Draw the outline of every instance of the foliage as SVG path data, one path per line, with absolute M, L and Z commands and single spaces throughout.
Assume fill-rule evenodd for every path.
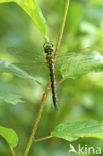
M 35 0 L 0 0 L 0 26 L 0 98 L 0 125 L 4 125 L 13 128 L 11 129 L 0 126 L 0 134 L 8 143 L 13 153 L 14 146 L 15 148 L 18 142 L 17 133 L 19 138 L 19 143 L 14 152 L 19 156 L 23 155 L 24 148 L 29 137 L 33 124 L 38 112 L 41 100 L 41 97 L 45 89 L 46 79 L 41 75 L 46 75 L 47 80 L 49 75 L 47 75 L 44 67 L 43 66 L 42 60 L 36 65 L 33 61 L 34 57 L 40 55 L 41 59 L 43 54 L 44 56 L 43 49 L 44 40 L 47 41 L 49 37 L 55 46 L 61 23 L 64 10 L 65 1 L 61 1 L 57 0 L 53 1 L 40 0 L 39 2 Z M 42 116 L 41 121 L 36 134 L 36 138 L 40 138 L 51 133 L 51 136 L 66 139 L 64 140 L 72 141 L 75 146 L 79 143 L 83 145 L 84 144 L 103 147 L 103 143 L 99 140 L 98 142 L 95 138 L 103 139 L 102 129 L 103 111 L 103 98 L 102 94 L 103 86 L 103 52 L 102 47 L 103 37 L 103 24 L 102 20 L 103 8 L 103 1 L 85 0 L 87 1 L 71 1 L 66 22 L 64 34 L 62 42 L 62 46 L 59 52 L 62 56 L 57 58 L 57 67 L 59 67 L 56 72 L 56 81 L 59 82 L 62 78 L 67 79 L 57 87 L 59 109 L 56 113 L 52 106 L 52 101 L 51 97 L 48 97 L 43 115 Z M 63 140 L 52 140 L 52 139 L 39 144 L 33 144 L 30 155 L 36 155 L 41 156 L 50 154 L 53 155 L 60 155 L 61 151 L 63 156 L 68 155 L 67 150 L 69 143 Z M 28 55 L 23 55 L 22 51 L 18 56 L 14 50 L 14 54 L 10 54 L 6 49 L 11 46 L 21 48 L 27 50 Z M 0 155 L 8 155 L 9 150 L 1 139 L 0 146 L 1 147 Z M 24 62 L 24 67 L 28 66 L 28 68 L 22 68 L 10 63 L 12 62 L 16 63 L 21 61 Z M 48 26 L 48 37 L 47 34 L 47 25 L 45 19 L 47 20 Z M 8 105 L 7 103 L 15 104 L 17 105 Z M 3 3 L 5 2 L 16 2 L 14 3 Z M 37 84 L 43 82 L 41 86 Z M 90 48 L 85 49 L 85 47 L 94 47 Z M 87 139 L 83 137 L 92 137 Z M 54 129 L 52 133 L 50 129 Z M 42 8 L 43 14 L 42 13 L 40 8 Z M 42 68 L 39 70 L 39 65 Z M 39 77 L 36 73 L 39 72 Z M 82 51 L 78 50 L 84 48 Z M 15 133 L 12 129 L 13 129 L 17 132 Z M 82 138 L 81 141 L 77 139 Z M 40 30 L 41 36 L 39 33 Z
M 36 1 L 37 0 L 28 0 L 30 1 L 26 0 L 19 0 L 21 1 L 17 0 L 1 0 L 0 3 L 9 2 L 16 2 L 24 11 L 25 9 L 25 11 L 32 19 L 36 25 L 38 29 L 39 29 L 41 33 L 45 40 L 46 38 L 47 40 L 46 31 L 46 27 L 45 20 L 39 7 Z
M 3 128 L 5 127 L 0 126 L 0 134 L 8 143 L 10 145 L 13 147 L 16 147 L 17 143 L 18 143 L 18 139 L 16 134 L 12 129 L 8 128 Z
M 86 52 L 85 49 L 83 52 L 74 54 L 69 57 L 71 58 L 68 58 L 68 61 L 66 65 L 66 61 L 62 66 L 61 69 L 61 72 L 64 78 L 77 78 L 82 76 L 88 73 L 92 72 L 96 72 L 100 71 L 99 72 L 103 70 L 103 57 L 98 51 L 91 49 L 88 48 Z
M 0 92 L 0 100 L 4 100 L 5 102 L 13 104 L 18 104 L 16 103 L 22 102 L 21 97 L 20 95 L 10 93 L 4 92 Z
M 55 129 L 51 134 L 52 136 L 62 138 L 68 141 L 74 141 L 80 138 L 81 136 L 81 138 L 86 137 L 93 137 L 101 139 L 103 139 L 103 132 L 102 134 L 103 126 L 103 122 L 91 121 L 90 119 L 89 121 L 75 122 L 74 123 L 62 124 L 58 125 Z
M 14 65 L 9 63 L 9 62 L 4 60 L 0 60 L 0 73 L 1 73 L 5 72 L 14 74 L 19 77 L 26 79 L 30 79 L 35 80 L 35 79 L 24 71 L 20 69 Z

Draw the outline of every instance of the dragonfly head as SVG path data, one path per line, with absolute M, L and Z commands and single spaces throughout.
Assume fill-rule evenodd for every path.
M 48 42 L 47 41 L 44 45 L 44 52 L 46 53 L 50 53 L 54 51 L 53 44 Z

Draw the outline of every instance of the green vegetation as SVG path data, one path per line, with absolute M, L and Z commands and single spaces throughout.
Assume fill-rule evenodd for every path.
M 71 1 L 67 0 L 63 1 L 57 0 L 53 1 L 41 0 L 0 0 L 0 78 L 0 155 L 7 156 L 11 155 L 16 156 L 28 156 L 26 155 L 35 156 L 47 156 L 45 155 L 57 156 L 61 154 L 63 156 L 81 155 L 82 154 L 69 153 L 69 144 L 72 144 L 76 151 L 79 144 L 82 146 L 87 147 L 101 148 L 101 156 L 103 153 L 103 78 L 103 19 L 103 4 L 102 0 L 98 0 Z M 43 48 L 44 43 L 49 41 L 54 44 L 54 53 L 59 56 L 56 59 L 56 68 L 55 72 L 57 85 L 56 89 L 58 101 L 58 111 L 55 111 L 53 105 L 50 87 L 49 72 L 44 58 L 45 56 Z M 89 155 L 86 152 L 85 155 Z

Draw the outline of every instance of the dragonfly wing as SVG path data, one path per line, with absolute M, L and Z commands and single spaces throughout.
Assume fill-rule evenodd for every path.
M 83 50 L 81 50 L 78 52 L 69 53 L 69 55 L 67 55 L 61 56 L 57 58 L 57 62 L 56 65 L 57 69 L 59 69 L 64 77 L 74 78 L 76 77 L 80 77 L 84 73 L 88 73 L 89 71 L 93 71 L 93 69 L 96 69 L 97 65 L 103 61 L 103 57 L 98 49 L 94 48 L 87 48 Z
M 102 58 L 101 54 L 100 54 L 98 49 L 94 48 L 87 48 L 80 50 L 76 52 L 70 52 L 66 55 L 56 56 L 56 68 L 58 72 L 58 70 L 61 72 L 62 76 L 69 78 L 74 78 L 83 74 L 84 73 L 82 72 L 87 73 L 95 68 L 96 68 L 97 62 L 100 62 Z M 10 52 L 13 56 L 13 54 L 18 57 L 17 62 L 19 59 L 19 63 L 15 63 L 15 65 L 19 67 L 25 71 L 26 71 L 30 74 L 35 77 L 42 77 L 42 75 L 46 77 L 49 77 L 44 73 L 49 73 L 47 72 L 48 70 L 46 63 L 45 65 L 46 60 L 44 57 L 35 55 L 34 54 L 30 55 L 29 56 L 29 52 L 21 51 L 16 48 L 12 48 L 12 50 L 10 50 Z M 55 57 L 54 58 L 55 60 Z
M 47 65 L 44 63 L 40 64 L 42 63 L 11 63 L 14 65 L 18 67 L 32 76 L 36 78 L 38 78 L 42 77 L 46 79 L 46 77 L 47 79 L 49 75 L 49 71 Z
M 65 63 L 66 60 L 66 64 L 70 58 L 71 60 L 71 58 L 76 56 L 79 55 L 84 55 L 90 53 L 94 51 L 98 51 L 97 50 L 96 48 L 88 47 L 87 48 L 79 49 L 81 50 L 73 51 L 71 53 L 71 51 L 67 53 L 66 51 L 66 54 L 61 55 L 61 54 L 56 56 L 55 55 L 57 64 Z
M 31 52 L 30 50 L 30 52 L 25 50 L 13 47 L 8 47 L 7 49 L 7 53 L 9 53 L 12 57 L 17 58 L 15 59 L 19 62 L 40 62 L 38 63 L 42 62 L 40 63 L 45 62 L 46 62 L 45 57 L 44 55 L 43 57 L 43 53 L 41 57 L 41 54 L 37 54 L 39 55 L 35 54 L 35 52 Z

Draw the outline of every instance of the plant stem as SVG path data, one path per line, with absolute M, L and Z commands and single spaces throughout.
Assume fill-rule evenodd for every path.
M 62 78 L 56 85 L 56 87 L 61 84 L 65 79 L 66 81 L 66 78 Z
M 24 156 L 27 156 L 31 147 L 31 146 L 33 142 L 33 136 L 35 138 L 36 131 L 41 117 L 44 107 L 47 96 L 48 96 L 50 83 L 51 83 L 49 78 L 49 81 L 47 85 L 46 90 L 43 96 L 41 106 L 39 111 L 37 117 L 35 124 L 34 124 L 32 132 L 30 137 L 25 151 Z M 55 56 L 57 54 L 60 48 L 61 43 L 64 30 L 65 23 L 67 15 L 69 4 L 70 0 L 67 0 L 66 3 L 64 13 L 63 19 L 61 27 L 59 36 L 56 49 L 55 52 Z
M 65 79 L 66 81 L 66 78 L 65 78 L 63 78 L 59 81 L 58 82 L 56 85 L 57 88 Z M 51 87 L 49 90 L 50 93 L 51 89 Z
M 47 137 L 43 137 L 38 139 L 33 139 L 33 141 L 37 142 L 46 140 L 52 138 L 54 136 L 45 136 Z
M 49 81 L 46 88 L 45 94 L 43 96 L 41 106 L 39 111 L 37 117 L 35 124 L 34 124 L 32 132 L 29 140 L 25 151 L 24 156 L 27 156 L 31 147 L 32 143 L 33 143 L 33 139 L 35 136 L 36 131 L 41 117 L 45 103 L 47 96 L 49 92 L 50 79 Z
M 9 143 L 9 146 L 11 150 L 13 156 L 16 156 L 15 152 L 11 145 Z
M 70 0 L 67 0 L 65 6 L 64 14 L 61 27 L 58 40 L 55 52 L 55 55 L 57 55 L 58 51 L 59 51 L 62 39 L 65 25 L 67 15 L 70 2 Z

